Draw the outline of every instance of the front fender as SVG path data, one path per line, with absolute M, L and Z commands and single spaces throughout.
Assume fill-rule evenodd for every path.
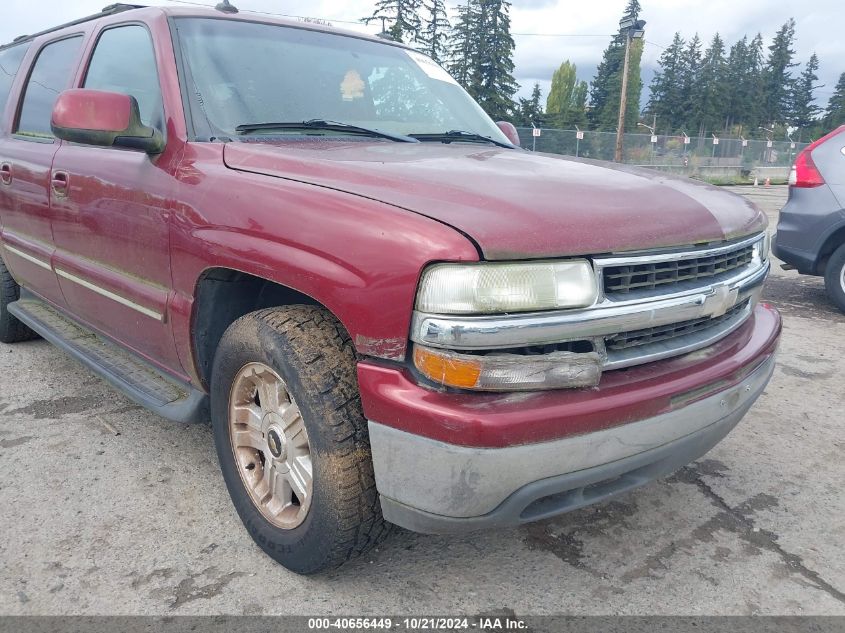
M 172 211 L 171 249 L 173 260 L 174 292 L 170 307 L 175 338 L 183 362 L 193 366 L 190 329 L 195 290 L 198 281 L 209 268 L 229 268 L 277 283 L 309 296 L 330 310 L 344 324 L 360 354 L 399 362 L 405 359 L 411 318 L 418 279 L 423 268 L 432 261 L 478 261 L 478 252 L 468 238 L 442 223 L 375 201 L 313 185 L 222 169 L 215 178 L 202 178 L 195 202 L 185 201 Z M 241 194 L 249 190 L 248 202 Z

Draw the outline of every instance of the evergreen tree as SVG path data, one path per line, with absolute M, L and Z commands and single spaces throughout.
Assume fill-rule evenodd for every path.
M 577 80 L 577 67 L 567 59 L 553 74 L 552 82 L 546 105 L 547 120 L 550 125 L 559 128 L 570 128 L 575 125 L 581 125 L 585 123 L 586 116 L 587 82 Z
M 750 100 L 746 114 L 743 120 L 745 128 L 750 132 L 755 132 L 764 121 L 764 94 L 765 90 L 764 81 L 764 47 L 762 35 L 758 33 L 750 43 L 748 51 L 748 67 L 745 81 L 741 89 L 747 92 L 747 96 Z
M 572 94 L 570 112 L 570 119 L 569 124 L 572 125 L 586 126 L 587 122 L 587 102 L 589 86 L 587 81 L 581 80 L 576 84 Z
M 750 55 L 747 35 L 742 38 L 731 47 L 726 63 L 725 82 L 728 87 L 725 106 L 726 130 L 735 125 L 741 125 L 747 116 L 752 105 L 752 96 L 745 88 L 750 71 L 748 66 Z
M 694 114 L 698 107 L 698 94 L 699 90 L 698 77 L 702 63 L 701 52 L 701 44 L 699 36 L 696 34 L 687 44 L 681 55 L 680 83 L 683 96 L 683 110 L 679 117 L 681 126 L 689 134 L 699 130 Z
M 794 21 L 790 20 L 781 27 L 769 47 L 769 54 L 765 57 L 763 39 L 759 32 L 751 41 L 746 35 L 732 45 L 726 56 L 725 43 L 717 32 L 703 52 L 697 35 L 686 43 L 677 32 L 671 45 L 663 51 L 658 61 L 658 69 L 650 86 L 650 98 L 644 113 L 657 116 L 658 126 L 668 132 L 683 130 L 704 135 L 720 130 L 735 135 L 758 135 L 759 126 L 790 123 L 808 132 L 821 124 L 820 111 L 813 98 L 819 64 L 818 58 L 814 53 L 798 78 L 793 80 L 790 69 L 798 65 L 793 62 Z
M 595 77 L 590 87 L 590 120 L 593 127 L 608 130 L 617 128 L 626 39 L 626 35 L 620 29 L 604 52 Z M 631 41 L 625 122 L 626 128 L 636 125 L 640 109 L 639 105 L 642 82 L 640 70 L 640 62 L 642 54 L 642 39 Z M 641 10 L 639 0 L 628 0 L 623 18 L 637 19 Z
M 480 15 L 479 0 L 467 0 L 466 4 L 457 6 L 457 17 L 449 33 L 448 58 L 447 69 L 460 85 L 470 91 L 472 80 L 476 73 L 479 51 L 479 35 L 478 26 Z
M 728 87 L 725 83 L 726 67 L 724 42 L 717 32 L 707 49 L 704 53 L 699 73 L 695 92 L 696 100 L 696 107 L 692 113 L 701 135 L 720 129 L 725 120 L 725 99 Z
M 535 83 L 530 99 L 520 98 L 517 116 L 517 124 L 524 126 L 541 126 L 543 122 L 542 93 L 539 83 Z
M 819 67 L 818 56 L 814 52 L 803 70 L 795 82 L 791 99 L 791 124 L 799 129 L 799 141 L 804 130 L 814 125 L 822 109 L 815 104 L 814 91 L 818 86 L 814 83 L 819 79 L 816 73 Z
M 792 47 L 795 39 L 795 20 L 790 18 L 777 32 L 772 43 L 768 48 L 769 53 L 763 75 L 763 117 L 766 123 L 781 123 L 787 121 L 790 110 L 790 98 L 792 93 L 793 79 L 790 69 L 798 65 L 793 62 L 795 52 Z
M 396 41 L 410 43 L 418 41 L 420 35 L 421 23 L 418 13 L 422 0 L 378 0 L 375 4 L 373 15 L 362 20 L 368 24 L 373 21 L 380 21 L 384 18 L 391 23 L 386 32 Z
M 427 54 L 439 63 L 443 62 L 447 55 L 446 39 L 450 26 L 446 11 L 445 0 L 423 0 L 424 17 L 422 19 L 422 25 L 418 39 L 420 50 Z
M 655 73 L 650 86 L 650 99 L 646 107 L 646 112 L 656 117 L 659 126 L 668 133 L 675 131 L 681 126 L 685 100 L 681 84 L 682 72 L 682 59 L 685 43 L 677 31 L 672 42 L 663 52 L 658 60 L 659 70 Z
M 474 31 L 476 41 L 477 53 L 476 63 L 468 91 L 494 120 L 511 118 L 515 106 L 513 98 L 519 87 L 513 76 L 514 67 L 513 56 L 515 44 L 510 32 L 511 25 L 509 11 L 511 4 L 509 0 L 478 0 L 479 10 L 478 15 L 479 19 Z
M 845 124 L 845 72 L 840 75 L 833 94 L 829 100 L 824 121 L 826 128 L 833 129 L 841 125 Z

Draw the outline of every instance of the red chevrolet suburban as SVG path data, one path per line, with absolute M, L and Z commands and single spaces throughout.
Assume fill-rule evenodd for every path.
M 496 124 L 439 65 L 404 45 L 321 26 L 221 10 L 113 5 L 102 13 L 0 46 L 0 340 L 11 344 L 40 334 L 151 411 L 177 421 L 211 420 L 223 477 L 242 521 L 262 550 L 293 571 L 310 573 L 338 565 L 375 545 L 393 524 L 428 534 L 516 525 L 593 504 L 667 474 L 704 454 L 736 425 L 763 390 L 772 373 L 781 324 L 777 311 L 758 301 L 769 267 L 765 215 L 749 202 L 700 183 L 624 166 L 523 152 L 510 124 Z

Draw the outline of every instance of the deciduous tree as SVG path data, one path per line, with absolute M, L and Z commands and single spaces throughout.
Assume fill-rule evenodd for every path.
M 577 80 L 577 67 L 567 59 L 553 74 L 552 82 L 546 105 L 547 123 L 552 126 L 559 128 L 570 128 L 576 125 L 582 125 L 586 123 L 586 103 L 588 87 L 587 82 Z

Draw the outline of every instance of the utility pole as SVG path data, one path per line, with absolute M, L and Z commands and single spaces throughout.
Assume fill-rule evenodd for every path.
M 621 162 L 623 157 L 624 124 L 627 105 L 627 92 L 631 44 L 633 39 L 641 39 L 644 35 L 644 27 L 646 23 L 644 20 L 635 20 L 629 17 L 620 21 L 620 29 L 624 32 L 625 38 L 625 48 L 622 79 L 621 84 L 620 104 L 617 131 L 615 154 L 614 158 L 615 162 Z
M 627 94 L 628 74 L 630 54 L 630 45 L 631 41 L 630 30 L 626 31 L 626 38 L 624 59 L 623 72 L 621 86 L 620 104 L 617 131 L 615 153 L 614 158 L 615 162 L 621 162 L 623 157 L 624 122 L 627 104 Z

